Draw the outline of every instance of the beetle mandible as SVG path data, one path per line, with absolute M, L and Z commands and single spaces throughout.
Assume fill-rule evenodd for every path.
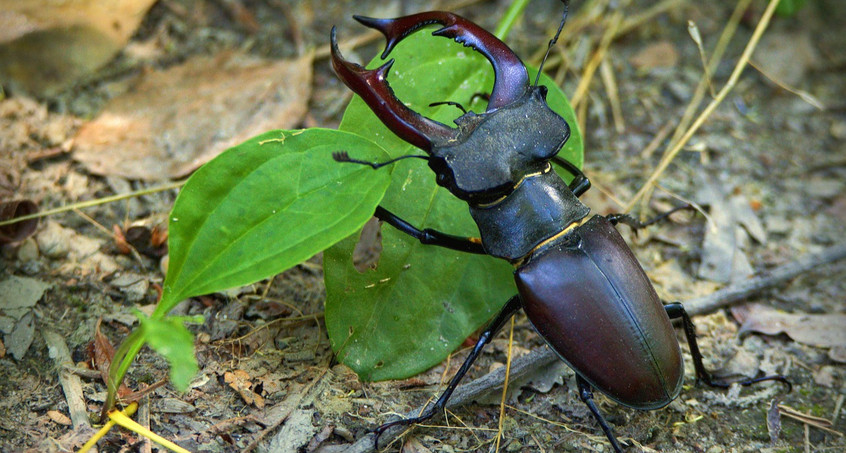
M 714 387 L 728 387 L 729 383 L 715 379 L 703 366 L 692 321 L 680 303 L 663 304 L 634 255 L 614 226 L 622 222 L 637 230 L 667 216 L 669 212 L 645 223 L 624 214 L 594 215 L 578 198 L 590 188 L 590 181 L 577 166 L 556 156 L 570 136 L 569 124 L 546 104 L 546 87 L 530 83 L 526 66 L 508 46 L 476 24 L 450 12 L 432 11 L 391 19 L 353 16 L 361 24 L 379 30 L 387 39 L 383 60 L 402 39 L 427 25 L 441 25 L 432 35 L 450 38 L 483 54 L 493 66 L 495 80 L 485 112 L 477 114 L 470 111 L 455 120 L 456 129 L 418 114 L 396 98 L 386 80 L 393 59 L 373 71 L 344 59 L 338 48 L 334 26 L 331 33 L 332 66 L 342 81 L 357 94 L 395 135 L 426 152 L 425 156 L 408 155 L 382 163 L 359 161 L 342 152 L 335 153 L 334 160 L 369 165 L 375 169 L 407 157 L 425 158 L 439 185 L 467 203 L 480 232 L 480 238 L 461 237 L 430 229 L 418 229 L 386 209 L 377 206 L 374 216 L 426 244 L 505 259 L 513 264 L 517 292 L 484 330 L 475 346 L 439 399 L 420 416 L 386 423 L 375 430 L 376 447 L 380 435 L 392 426 L 417 424 L 439 413 L 481 350 L 510 317 L 521 308 L 544 340 L 576 373 L 580 395 L 617 453 L 623 449 L 593 400 L 593 388 L 628 408 L 648 410 L 664 407 L 679 395 L 683 378 L 682 356 L 670 318 L 681 320 L 694 362 L 697 380 Z M 558 163 L 575 178 L 567 185 L 552 168 L 550 161 Z M 785 377 L 777 375 L 743 380 L 742 386 L 766 380 L 778 380 L 790 386 Z M 563 20 L 548 49 L 554 45 L 567 18 L 566 0 Z

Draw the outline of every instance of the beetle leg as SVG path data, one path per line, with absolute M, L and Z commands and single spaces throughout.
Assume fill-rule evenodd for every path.
M 628 214 L 624 214 L 618 213 L 605 216 L 615 227 L 619 222 L 627 225 L 635 231 L 667 219 L 673 214 L 679 211 L 686 210 L 693 210 L 696 208 L 691 204 L 688 204 L 679 206 L 643 222 Z
M 778 381 L 787 386 L 789 393 L 792 389 L 792 385 L 786 377 L 781 375 L 771 375 L 737 381 L 719 380 L 715 378 L 711 372 L 707 371 L 703 364 L 703 357 L 700 351 L 696 337 L 695 331 L 695 327 L 689 315 L 679 301 L 665 305 L 665 309 L 668 315 L 672 319 L 682 318 L 684 332 L 689 345 L 698 382 L 702 382 L 711 387 L 727 388 L 736 383 L 745 386 L 764 381 Z
M 381 220 L 389 224 L 400 231 L 409 235 L 419 240 L 422 244 L 439 246 L 454 250 L 471 253 L 480 254 L 487 254 L 483 247 L 479 238 L 474 238 L 458 236 L 445 233 L 431 229 L 426 229 L 420 230 L 401 218 L 381 206 L 377 206 L 374 215 Z
M 623 453 L 622 448 L 604 417 L 599 411 L 593 399 L 593 391 L 591 385 L 583 378 L 577 374 L 576 377 L 579 390 L 579 394 L 580 398 L 588 407 L 601 427 L 616 453 Z
M 379 30 L 387 39 L 385 51 L 381 55 L 385 59 L 397 43 L 413 32 L 427 25 L 436 24 L 443 25 L 432 35 L 448 37 L 483 54 L 493 66 L 495 79 L 487 110 L 490 111 L 509 104 L 520 98 L 528 87 L 528 74 L 524 65 L 517 55 L 500 40 L 481 27 L 456 14 L 442 11 L 430 11 L 392 19 L 380 19 L 358 16 L 353 17 L 364 25 Z
M 591 182 L 587 177 L 580 169 L 570 162 L 558 156 L 555 156 L 551 159 L 570 173 L 574 178 L 568 186 L 571 191 L 578 198 L 591 188 Z
M 379 437 L 391 427 L 412 425 L 423 422 L 444 411 L 447 402 L 463 377 L 480 354 L 484 346 L 488 344 L 509 318 L 522 307 L 522 300 L 516 295 L 507 301 L 503 308 L 496 317 L 492 320 L 481 334 L 474 347 L 458 371 L 450 381 L 447 387 L 435 403 L 426 410 L 420 416 L 398 420 L 384 424 L 374 430 L 374 443 L 377 451 Z

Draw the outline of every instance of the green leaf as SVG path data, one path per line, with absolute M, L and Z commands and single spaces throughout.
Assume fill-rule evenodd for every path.
M 186 298 L 251 283 L 276 274 L 307 259 L 356 231 L 367 221 L 382 198 L 390 179 L 390 170 L 375 173 L 365 166 L 339 164 L 332 159 L 331 152 L 344 150 L 361 159 L 383 160 L 389 157 L 381 147 L 362 137 L 346 132 L 323 129 L 309 129 L 300 131 L 272 131 L 253 138 L 226 151 L 198 170 L 184 186 L 171 212 L 169 226 L 169 264 L 162 297 L 153 317 L 161 317 L 180 301 Z
M 202 317 L 197 318 L 179 317 L 168 317 L 161 319 L 149 318 L 139 312 L 137 314 L 140 321 L 140 327 L 143 337 L 149 346 L 168 360 L 170 367 L 170 376 L 172 384 L 180 391 L 185 391 L 198 370 L 198 366 L 193 349 L 193 334 L 184 326 L 185 322 L 199 323 L 203 321 Z
M 785 17 L 789 17 L 794 15 L 805 5 L 805 0 L 780 0 L 776 8 L 776 13 L 781 16 Z
M 382 228 L 382 251 L 378 269 L 359 274 L 350 263 L 357 237 L 350 237 L 325 252 L 324 263 L 327 298 L 325 316 L 328 333 L 339 360 L 352 368 L 365 380 L 400 379 L 416 374 L 440 362 L 469 335 L 496 314 L 507 299 L 515 293 L 511 266 L 507 262 L 484 256 L 473 255 L 425 245 L 390 227 Z M 388 79 L 398 98 L 420 113 L 449 125 L 461 112 L 453 106 L 428 107 L 430 102 L 455 100 L 476 111 L 484 111 L 483 102 L 468 103 L 475 93 L 489 93 L 493 83 L 493 71 L 485 58 L 470 49 L 443 38 L 434 38 L 422 31 L 407 38 L 390 56 L 396 59 Z M 436 185 L 434 175 L 423 160 L 409 159 L 395 163 L 392 183 L 381 204 L 418 228 L 432 228 L 462 236 L 478 236 L 478 231 L 469 214 L 467 205 Z M 392 157 L 420 152 L 391 133 L 357 96 L 345 112 L 340 129 L 357 133 L 381 144 Z M 549 87 L 548 102 L 552 108 L 567 119 L 571 126 L 571 138 L 559 155 L 581 167 L 582 163 L 582 140 L 573 112 L 564 95 L 549 78 L 542 76 L 540 83 Z M 382 62 L 376 59 L 369 66 L 377 66 Z M 530 81 L 537 71 L 530 70 Z

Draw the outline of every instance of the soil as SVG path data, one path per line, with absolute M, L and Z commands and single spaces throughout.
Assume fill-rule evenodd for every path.
M 635 206 L 645 216 L 688 200 L 707 205 L 713 221 L 730 237 L 728 249 L 715 249 L 709 221 L 698 215 L 660 224 L 635 237 L 621 228 L 664 299 L 683 301 L 804 256 L 842 244 L 846 211 L 846 34 L 841 30 L 846 14 L 834 0 L 817 0 L 790 17 L 775 17 L 753 62 L 773 80 L 752 67 L 663 174 L 648 206 Z M 180 314 L 202 314 L 209 321 L 193 328 L 201 371 L 186 394 L 164 385 L 142 399 L 138 421 L 190 451 L 241 451 L 270 426 L 259 451 L 341 452 L 392 415 L 418 407 L 435 394 L 468 352 L 464 347 L 443 364 L 406 381 L 368 383 L 334 361 L 322 318 L 324 291 L 319 256 L 269 280 L 235 291 L 190 299 L 175 309 Z M 30 313 L 30 345 L 6 328 L 0 359 L 0 441 L 1 451 L 68 451 L 89 438 L 70 427 L 68 404 L 42 332 L 60 333 L 78 369 L 86 367 L 97 326 L 117 346 L 134 327 L 133 310 L 153 307 L 163 278 L 161 251 L 141 239 L 138 254 L 124 254 L 113 233 L 115 225 L 125 234 L 130 226 L 162 227 L 176 195 L 174 190 L 45 217 L 34 237 L 2 247 L 0 278 L 25 277 L 50 286 L 36 294 Z M 295 58 L 303 50 L 327 45 L 330 25 L 361 31 L 350 15 L 390 16 L 451 6 L 450 2 L 395 1 L 320 1 L 162 0 L 154 5 L 131 41 L 136 53 L 124 52 L 93 76 L 56 95 L 36 100 L 10 91 L 0 102 L 0 152 L 10 171 L 11 196 L 35 200 L 42 210 L 161 184 L 92 174 L 73 157 L 73 138 L 80 127 L 101 112 L 108 100 L 132 90 L 131 77 L 224 49 L 240 49 L 268 59 Z M 784 374 L 794 385 L 789 394 L 777 382 L 727 390 L 697 386 L 689 359 L 683 393 L 668 407 L 653 411 L 635 411 L 597 395 L 598 404 L 620 439 L 650 452 L 846 451 L 846 368 L 841 350 L 800 343 L 787 335 L 744 332 L 730 309 L 695 317 L 705 364 L 711 369 Z M 599 213 L 618 212 L 654 170 L 703 73 L 699 51 L 688 33 L 688 19 L 697 23 L 708 57 L 732 12 L 728 4 L 699 5 L 679 1 L 677 6 L 613 39 L 606 57 L 608 71 L 597 71 L 580 112 L 585 142 L 585 168 L 594 185 L 583 201 Z M 612 451 L 578 394 L 573 373 L 562 364 L 533 373 L 531 386 L 512 385 L 504 416 L 500 416 L 500 391 L 415 429 L 386 448 L 390 451 L 491 451 L 501 423 L 503 451 Z M 824 265 L 786 285 L 746 300 L 787 312 L 826 315 L 846 315 L 846 262 Z M 325 54 L 315 59 L 311 100 L 299 127 L 336 127 L 349 93 L 330 70 Z M 561 16 L 559 2 L 535 1 L 507 40 L 529 62 L 544 46 Z M 605 29 L 603 17 L 579 17 L 580 8 L 599 7 L 573 3 L 570 16 L 582 19 L 581 38 L 568 40 L 569 70 L 562 74 L 565 94 L 572 95 Z M 717 91 L 729 77 L 763 10 L 763 2 L 752 2 L 712 79 Z M 145 347 L 125 382 L 134 391 L 168 378 L 168 363 Z M 98 445 L 101 451 L 149 451 L 150 445 L 136 434 L 114 427 Z M 500 333 L 469 374 L 472 379 L 506 363 L 508 331 Z M 106 388 L 96 373 L 81 372 L 87 414 L 96 423 Z M 492 30 L 508 2 L 484 2 L 457 11 Z M 516 317 L 513 353 L 520 354 L 543 344 L 523 315 Z M 774 409 L 775 403 L 833 422 L 829 430 L 807 425 Z M 624 18 L 634 17 L 654 4 L 638 1 L 620 7 Z M 823 103 L 822 110 L 795 93 L 799 89 Z M 355 50 L 360 55 L 375 55 L 379 42 Z M 608 94 L 617 91 L 619 112 Z

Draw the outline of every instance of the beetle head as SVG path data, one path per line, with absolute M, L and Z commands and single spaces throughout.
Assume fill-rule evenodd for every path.
M 486 57 L 493 67 L 495 79 L 486 111 L 482 114 L 468 113 L 456 120 L 456 129 L 423 116 L 409 108 L 395 96 L 386 79 L 394 60 L 389 60 L 380 67 L 370 70 L 344 59 L 338 48 L 335 29 L 331 33 L 332 66 L 342 81 L 364 100 L 370 108 L 389 129 L 405 141 L 430 154 L 429 165 L 437 174 L 437 182 L 458 197 L 474 204 L 488 203 L 508 194 L 525 175 L 547 168 L 547 160 L 555 155 L 569 136 L 569 128 L 566 122 L 546 105 L 544 87 L 530 86 L 525 66 L 512 50 L 496 37 L 472 22 L 449 12 L 433 11 L 392 19 L 378 19 L 354 16 L 360 23 L 380 31 L 386 38 L 386 47 L 382 55 L 383 60 L 402 39 L 424 26 L 436 24 L 442 25 L 432 35 L 447 37 L 474 49 Z

